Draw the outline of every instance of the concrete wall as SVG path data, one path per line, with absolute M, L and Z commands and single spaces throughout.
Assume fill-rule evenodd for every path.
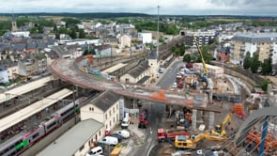
M 23 153 L 22 156 L 31 156 L 35 155 L 40 152 L 40 151 L 46 147 L 52 142 L 64 133 L 69 129 L 75 125 L 75 117 L 64 124 L 63 125 L 63 126 L 57 129 L 51 133 L 34 145 Z

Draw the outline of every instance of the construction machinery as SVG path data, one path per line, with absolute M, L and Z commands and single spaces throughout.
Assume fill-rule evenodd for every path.
M 189 135 L 188 131 L 184 130 L 166 130 L 163 128 L 159 128 L 157 134 L 157 138 L 158 142 L 167 141 L 174 141 L 176 136 L 189 136 Z
M 209 83 L 208 79 L 207 75 L 208 77 L 208 69 L 203 56 L 201 49 L 200 49 L 198 44 L 196 44 L 197 50 L 201 58 L 201 61 L 203 65 L 203 72 L 200 73 L 199 77 L 201 82 L 202 82 L 206 83 L 205 88 L 208 88 Z
M 215 141 L 224 141 L 228 138 L 220 136 L 216 136 L 209 132 L 204 132 L 206 133 L 201 133 L 195 136 L 193 135 L 190 137 L 182 135 L 178 136 L 175 137 L 175 141 L 174 144 L 175 148 L 180 149 L 196 149 L 198 144 L 199 143 L 204 140 Z
M 226 115 L 228 116 L 226 116 L 221 124 L 215 126 L 215 127 L 212 131 L 211 129 L 211 134 L 215 136 L 227 137 L 225 136 L 227 135 L 225 129 L 226 125 L 229 125 L 231 123 L 232 119 L 232 114 L 230 113 L 228 114 Z
M 148 110 L 146 109 L 142 109 L 144 110 L 140 111 L 139 117 L 139 121 L 138 128 L 147 128 L 148 124 L 149 124 L 148 117 Z

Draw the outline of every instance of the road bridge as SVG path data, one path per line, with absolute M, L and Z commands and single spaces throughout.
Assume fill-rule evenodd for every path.
M 116 93 L 123 96 L 127 96 L 132 98 L 145 100 L 167 104 L 174 105 L 178 105 L 194 109 L 219 113 L 221 110 L 220 108 L 211 106 L 207 107 L 207 101 L 205 102 L 203 101 L 199 102 L 199 99 L 205 99 L 206 94 L 191 94 L 190 96 L 186 96 L 170 91 L 164 91 L 159 88 L 155 87 L 145 87 L 137 85 L 126 85 L 122 83 L 105 80 L 100 80 L 92 75 L 86 73 L 81 71 L 78 66 L 78 62 L 80 62 L 80 59 L 75 60 L 63 59 L 58 59 L 51 64 L 50 67 L 52 74 L 58 77 L 63 80 L 71 83 L 82 88 L 92 89 L 100 91 L 111 90 Z

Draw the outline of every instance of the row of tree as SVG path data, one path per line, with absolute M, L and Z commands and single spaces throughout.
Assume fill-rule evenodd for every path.
M 264 60 L 264 62 L 259 61 L 259 57 L 258 53 L 254 53 L 252 57 L 251 56 L 250 52 L 247 52 L 245 58 L 244 57 L 243 67 L 244 69 L 251 70 L 253 74 L 254 73 L 260 72 L 264 75 L 266 75 L 272 73 L 272 60 L 270 56 L 269 58 Z M 259 70 L 260 69 L 262 70 Z

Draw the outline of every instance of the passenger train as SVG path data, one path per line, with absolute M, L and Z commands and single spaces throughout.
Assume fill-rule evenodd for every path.
M 57 128 L 61 126 L 67 121 L 76 115 L 76 112 L 78 115 L 80 111 L 79 100 L 77 100 L 75 104 L 71 103 L 60 109 L 54 113 L 47 119 L 45 121 L 41 122 L 39 126 L 33 130 L 28 132 L 24 133 L 23 132 L 13 137 L 0 145 L 0 156 L 15 156 L 25 151 L 25 150 L 33 145 L 41 139 L 53 131 Z

